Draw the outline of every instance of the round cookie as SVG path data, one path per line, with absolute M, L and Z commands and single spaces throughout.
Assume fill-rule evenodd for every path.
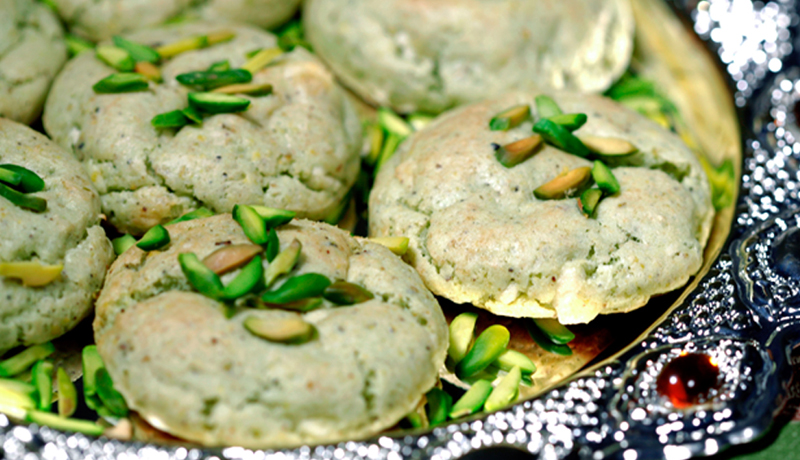
M 554 97 L 565 113 L 585 112 L 589 120 L 576 134 L 626 139 L 639 149 L 638 153 L 614 160 L 613 173 L 621 186 L 621 193 L 603 198 L 593 218 L 584 217 L 575 199 L 541 200 L 534 197 L 534 190 L 569 169 L 592 165 L 591 161 L 547 145 L 521 164 L 506 169 L 496 158 L 493 143 L 503 145 L 532 135 L 530 120 L 506 132 L 489 130 L 489 120 L 498 113 L 517 104 L 533 104 L 535 95 L 518 93 L 456 109 L 440 116 L 429 127 L 407 139 L 379 172 L 369 202 L 371 236 L 393 235 L 410 237 L 408 258 L 433 292 L 459 303 L 470 303 L 500 315 L 518 317 L 557 317 L 562 324 L 586 323 L 599 314 L 623 312 L 643 306 L 651 296 L 678 288 L 700 267 L 713 216 L 708 181 L 698 161 L 678 137 L 632 111 L 600 96 L 558 94 Z
M 299 345 L 274 343 L 250 334 L 242 323 L 251 316 L 273 320 L 300 314 L 282 310 L 240 308 L 227 320 L 222 303 L 193 292 L 177 261 L 180 253 L 193 252 L 201 259 L 225 245 L 249 243 L 238 224 L 227 214 L 167 226 L 173 241 L 162 251 L 146 253 L 135 247 L 122 255 L 111 268 L 98 302 L 94 328 L 98 348 L 118 389 L 132 408 L 152 425 L 183 438 L 207 445 L 240 445 L 252 448 L 269 448 L 339 441 L 372 435 L 393 425 L 416 406 L 421 396 L 434 385 L 448 346 L 447 324 L 438 304 L 414 271 L 384 247 L 325 224 L 298 219 L 277 229 L 283 250 L 296 238 L 303 245 L 299 264 L 289 276 L 313 272 L 360 285 L 375 295 L 373 299 L 350 306 L 333 307 L 327 300 L 322 308 L 301 315 L 317 328 L 317 338 Z M 223 276 L 223 282 L 235 276 L 236 272 Z
M 602 92 L 626 70 L 631 56 L 634 21 L 628 0 L 414 0 L 389 0 L 378 2 L 367 0 L 307 0 L 303 10 L 306 36 L 318 53 L 346 85 L 373 104 L 391 107 L 400 112 L 423 111 L 437 113 L 458 105 L 500 95 L 511 90 L 533 90 L 537 88 L 563 88 L 587 92 Z
M 202 205 L 218 212 L 229 212 L 236 203 L 263 205 L 296 211 L 299 216 L 321 221 L 336 212 L 358 175 L 360 161 L 361 125 L 345 94 L 321 63 L 299 46 L 253 76 L 253 83 L 272 83 L 272 94 L 251 98 L 251 105 L 245 112 L 207 116 L 200 125 L 193 124 L 176 129 L 155 129 L 150 120 L 160 113 L 186 108 L 189 88 L 178 83 L 174 77 L 185 72 L 207 69 L 212 63 L 228 59 L 232 69 L 244 64 L 250 51 L 277 46 L 274 35 L 246 26 L 191 24 L 140 32 L 129 39 L 148 45 L 168 43 L 182 38 L 229 30 L 236 34 L 233 40 L 198 50 L 182 53 L 162 65 L 163 84 L 151 84 L 148 91 L 114 94 L 96 94 L 91 85 L 115 72 L 92 53 L 84 53 L 69 62 L 56 81 L 45 108 L 44 127 L 56 142 L 73 152 L 84 164 L 103 201 L 103 209 L 112 224 L 122 231 L 139 234 L 156 224 L 166 222 Z
M 63 31 L 57 16 L 44 4 L 33 0 L 0 0 L 0 117 L 5 117 L 28 125 L 40 115 L 46 96 L 54 77 L 67 59 L 66 45 L 63 40 Z
M 285 22 L 294 15 L 300 4 L 300 0 L 212 0 L 200 2 L 189 0 L 144 0 L 140 1 L 114 0 L 91 1 L 87 0 L 52 0 L 59 13 L 72 32 L 95 41 L 108 39 L 115 35 L 160 25 L 172 19 L 178 19 L 182 16 L 214 21 L 242 22 L 265 28 L 273 28 Z
M 68 153 L 42 135 L 23 125 L 0 118 L 0 164 L 11 164 L 24 167 L 34 172 L 44 180 L 45 190 L 32 194 L 47 201 L 47 210 L 39 213 L 19 207 L 0 195 L 0 234 L 4 235 L 0 243 L 0 263 L 33 261 L 45 265 L 64 265 L 60 276 L 50 283 L 40 287 L 26 287 L 17 279 L 0 275 L 0 353 L 16 346 L 42 343 L 66 333 L 91 312 L 94 296 L 100 290 L 106 270 L 114 257 L 111 245 L 100 225 L 100 200 L 79 163 Z

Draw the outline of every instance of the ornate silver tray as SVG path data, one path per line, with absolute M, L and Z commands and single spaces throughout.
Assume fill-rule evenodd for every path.
M 792 376 L 789 355 L 800 342 L 800 129 L 800 51 L 796 49 L 798 14 L 796 0 L 755 1 L 743 0 L 674 0 L 669 3 L 717 57 L 728 78 L 740 115 L 744 156 L 740 189 L 731 233 L 722 250 L 693 289 L 653 327 L 622 352 L 540 396 L 505 410 L 421 432 L 403 432 L 367 440 L 281 451 L 254 451 L 241 448 L 208 449 L 130 443 L 65 433 L 44 427 L 15 425 L 0 413 L 0 457 L 10 460 L 125 459 L 193 460 L 246 459 L 457 459 L 475 451 L 499 447 L 519 449 L 545 459 L 576 458 L 598 460 L 603 458 L 680 460 L 694 456 L 713 455 L 729 447 L 754 440 L 764 433 L 788 398 L 788 384 Z M 686 392 L 664 390 L 676 381 L 685 384 Z

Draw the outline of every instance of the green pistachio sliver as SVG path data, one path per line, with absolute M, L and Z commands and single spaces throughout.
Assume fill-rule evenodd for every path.
M 487 399 L 484 404 L 484 411 L 491 412 L 504 407 L 512 403 L 517 397 L 519 393 L 519 387 L 522 375 L 519 366 L 514 366 L 501 380 L 493 390 Z
M 316 297 L 321 296 L 324 291 L 331 283 L 329 279 L 323 275 L 315 273 L 308 273 L 290 278 L 276 290 L 267 292 L 262 295 L 261 300 L 267 303 L 278 304 L 293 302 L 310 297 Z
M 359 285 L 345 281 L 336 281 L 327 287 L 323 293 L 323 297 L 327 300 L 338 305 L 352 305 L 365 302 L 374 298 L 374 294 Z
M 15 205 L 21 208 L 30 210 L 34 212 L 40 213 L 47 210 L 47 201 L 42 198 L 21 193 L 2 183 L 0 183 L 0 196 L 6 199 Z
M 76 56 L 81 53 L 87 51 L 91 51 L 95 49 L 95 45 L 91 42 L 87 40 L 72 34 L 66 34 L 64 38 L 70 56 Z
M 408 249 L 409 242 L 409 238 L 405 237 L 373 237 L 368 240 L 376 243 L 386 247 L 390 250 L 395 254 L 401 256 L 405 255 Z
M 121 417 L 127 416 L 128 412 L 128 407 L 123 397 L 114 387 L 113 382 L 108 372 L 104 366 L 96 370 L 95 378 L 96 388 L 96 393 L 103 404 L 114 416 Z
M 589 135 L 579 135 L 578 137 L 588 149 L 594 153 L 604 157 L 617 157 L 630 155 L 637 152 L 638 148 L 628 141 L 623 139 L 610 137 L 604 137 Z
M 597 184 L 598 188 L 608 195 L 614 195 L 620 192 L 620 185 L 613 173 L 611 169 L 602 162 L 598 160 L 595 160 L 591 171 L 593 179 Z
M 210 114 L 235 113 L 244 111 L 250 106 L 250 100 L 240 97 L 220 93 L 202 92 L 193 92 L 188 94 L 188 100 L 191 107 L 201 112 Z
M 44 180 L 36 173 L 22 166 L 11 164 L 0 164 L 0 169 L 9 171 L 17 174 L 21 177 L 19 184 L 14 184 L 16 189 L 24 193 L 35 193 L 44 190 L 45 186 Z
M 233 84 L 216 88 L 212 91 L 213 93 L 232 94 L 244 94 L 256 97 L 272 94 L 273 90 L 272 84 L 268 83 L 244 83 L 240 84 Z
M 303 47 L 311 51 L 311 45 L 305 40 L 302 22 L 298 19 L 293 19 L 280 28 L 277 34 L 279 38 L 278 41 L 280 48 L 288 52 L 299 46 Z
M 477 338 L 471 349 L 467 353 L 461 361 L 456 365 L 456 373 L 459 378 L 467 378 L 485 369 L 505 351 L 510 339 L 510 334 L 508 329 L 501 325 L 492 325 L 483 331 Z
M 542 143 L 542 136 L 535 133 L 535 135 L 501 146 L 495 153 L 496 159 L 505 167 L 510 168 L 525 161 L 533 155 Z
M 148 230 L 136 244 L 137 247 L 145 251 L 159 250 L 170 243 L 170 237 L 169 233 L 164 226 L 158 224 Z
M 409 136 L 414 131 L 413 127 L 390 109 L 383 107 L 378 109 L 377 117 L 378 115 L 378 122 L 381 127 L 389 133 L 394 134 L 402 138 Z
M 40 410 L 49 410 L 52 403 L 53 374 L 54 366 L 52 362 L 41 360 L 33 365 L 32 374 L 32 383 L 35 388 L 38 398 L 36 407 Z
M 279 304 L 261 303 L 261 307 L 279 309 L 292 311 L 303 312 L 303 313 L 317 309 L 323 305 L 323 299 L 320 297 L 311 297 L 303 299 L 297 301 Z
M 212 72 L 218 72 L 230 70 L 231 66 L 228 60 L 224 60 L 220 61 L 217 61 L 211 64 L 207 70 L 207 71 Z
M 139 62 L 157 63 L 160 59 L 159 54 L 151 47 L 128 40 L 115 34 L 112 39 L 115 46 L 126 51 L 134 61 Z
M 144 91 L 150 86 L 145 76 L 137 73 L 115 73 L 95 83 L 92 87 L 95 93 L 102 94 L 109 94 Z
M 548 352 L 564 356 L 572 356 L 572 351 L 568 345 L 557 344 L 550 340 L 548 336 L 539 328 L 533 320 L 526 320 L 524 323 L 529 334 L 534 341 L 543 349 Z
M 181 111 L 185 117 L 191 121 L 196 124 L 202 124 L 203 120 L 202 114 L 193 107 L 187 107 L 181 110 Z
M 37 388 L 35 385 L 24 382 L 20 380 L 13 379 L 7 378 L 0 378 L 0 390 L 12 392 L 32 397 L 35 397 L 37 393 Z
M 534 196 L 539 199 L 546 200 L 560 199 L 570 196 L 575 192 L 580 190 L 589 180 L 592 176 L 592 168 L 586 166 L 573 169 L 557 177 L 538 187 L 534 191 Z
M 535 98 L 535 104 L 538 118 L 549 118 L 555 116 L 561 115 L 563 113 L 559 106 L 553 99 L 548 96 L 544 95 L 540 95 Z
M 69 417 L 74 414 L 74 413 L 77 408 L 77 391 L 69 376 L 63 368 L 59 367 L 56 373 L 57 377 L 58 399 L 58 414 L 62 417 Z
M 104 431 L 103 427 L 95 423 L 82 420 L 65 418 L 52 413 L 32 410 L 27 412 L 26 417 L 26 421 L 42 426 L 47 426 L 58 430 L 81 433 L 92 436 L 101 436 Z
M 506 131 L 519 125 L 530 117 L 530 105 L 524 104 L 509 108 L 497 114 L 490 120 L 489 125 L 490 130 L 495 131 Z
M 155 116 L 151 120 L 151 125 L 156 128 L 159 129 L 180 128 L 190 123 L 190 120 L 185 115 L 182 110 L 175 110 L 167 112 L 161 113 Z
M 97 395 L 96 375 L 98 370 L 105 366 L 97 350 L 96 345 L 90 345 L 83 348 L 81 356 L 82 368 L 82 378 L 84 397 L 86 404 L 90 409 L 97 410 L 98 407 L 102 406 L 102 402 Z
M 264 271 L 261 257 L 257 255 L 250 260 L 250 261 L 224 289 L 223 293 L 223 297 L 229 300 L 233 300 L 243 296 L 251 292 L 263 283 L 263 277 Z
M 575 336 L 572 332 L 560 323 L 559 323 L 557 319 L 551 318 L 536 318 L 532 320 L 540 330 L 545 333 L 552 343 L 564 345 L 574 340 Z
M 1 181 L 11 186 L 15 186 L 19 185 L 22 179 L 20 174 L 4 168 L 0 168 L 0 181 Z
M 265 257 L 268 262 L 272 263 L 279 253 L 280 249 L 280 242 L 275 228 L 271 228 L 269 232 L 267 237 L 267 241 L 265 249 Z
M 408 123 L 412 126 L 415 131 L 419 131 L 423 129 L 434 120 L 435 116 L 426 113 L 418 112 L 414 112 L 407 117 Z
M 428 426 L 427 422 L 418 411 L 413 411 L 405 416 L 404 421 L 412 428 L 424 428 Z
M 463 417 L 480 411 L 493 389 L 491 382 L 484 380 L 477 380 L 470 388 L 452 407 L 449 416 L 452 419 Z
M 305 343 L 313 339 L 317 334 L 316 328 L 311 324 L 302 320 L 300 317 L 280 318 L 262 318 L 254 316 L 248 316 L 243 323 L 244 327 L 252 334 L 256 336 L 272 342 L 296 345 Z
M 278 277 L 291 271 L 298 261 L 301 253 L 302 245 L 300 241 L 296 239 L 294 239 L 287 248 L 280 252 L 274 259 L 267 268 L 264 277 L 266 286 L 269 287 Z
M 206 71 L 197 71 L 180 74 L 176 76 L 176 80 L 183 85 L 197 87 L 203 91 L 207 91 L 216 88 L 233 84 L 242 83 L 249 83 L 252 79 L 252 74 L 248 71 L 244 69 L 233 69 L 229 70 L 216 72 Z
M 130 72 L 134 70 L 135 62 L 128 51 L 118 47 L 109 45 L 99 45 L 95 51 L 97 57 L 108 65 L 121 72 Z
M 394 133 L 389 133 L 384 143 L 376 164 L 375 169 L 375 174 L 381 169 L 382 165 L 386 162 L 393 156 L 403 139 L 402 137 Z
M 336 225 L 342 220 L 346 213 L 348 209 L 351 202 L 352 190 L 346 194 L 333 209 L 330 210 L 328 214 L 322 221 L 331 225 Z
M 63 270 L 63 264 L 49 265 L 44 265 L 37 261 L 22 261 L 18 262 L 0 262 L 0 276 L 17 279 L 26 287 L 38 287 L 45 286 L 56 280 L 60 277 Z
M 197 209 L 187 213 L 167 223 L 166 225 L 170 225 L 175 224 L 181 222 L 213 216 L 214 212 L 204 207 L 201 207 Z
M 451 395 L 439 388 L 433 388 L 426 394 L 427 402 L 427 413 L 430 426 L 435 426 L 446 422 L 452 407 L 452 399 Z
M 190 51 L 207 47 L 219 43 L 233 39 L 236 35 L 229 31 L 221 31 L 202 36 L 197 36 L 185 38 L 159 47 L 155 50 L 162 59 L 167 59 L 179 54 Z
M 568 153 L 586 158 L 590 153 L 588 149 L 579 139 L 563 126 L 548 119 L 544 118 L 537 121 L 533 127 L 533 131 L 539 134 L 544 138 L 546 142 Z
M 0 362 L 0 377 L 12 377 L 25 371 L 38 361 L 46 358 L 54 352 L 55 348 L 51 342 L 32 346 L 27 348 L 19 353 Z
M 588 120 L 587 114 L 581 113 L 573 113 L 571 114 L 562 114 L 554 116 L 547 118 L 551 121 L 560 125 L 566 129 L 571 132 L 576 130 L 583 126 Z
M 233 219 L 240 225 L 245 235 L 255 244 L 262 245 L 268 242 L 268 230 L 263 218 L 250 206 L 236 204 L 232 212 Z
M 286 224 L 296 217 L 296 212 L 282 209 L 274 208 L 258 205 L 251 205 L 252 209 L 264 220 L 265 224 L 268 228 L 274 228 Z
M 278 47 L 273 47 L 260 50 L 250 58 L 248 60 L 241 68 L 248 71 L 253 75 L 271 63 L 285 52 Z
M 211 298 L 218 299 L 222 297 L 224 288 L 219 276 L 201 262 L 195 253 L 183 253 L 178 255 L 178 260 L 181 267 L 182 271 L 190 283 L 198 292 Z
M 471 345 L 478 316 L 475 312 L 464 312 L 455 317 L 451 322 L 449 326 L 449 342 L 448 355 L 454 364 L 458 364 L 467 354 Z
M 526 375 L 530 375 L 536 372 L 536 365 L 527 355 L 515 350 L 508 349 L 499 356 L 492 364 L 502 370 L 509 371 L 515 367 L 519 368 L 522 374 Z
M 28 384 L 11 379 L 0 382 L 0 412 L 9 412 L 9 415 L 14 415 L 18 412 L 37 408 L 37 401 L 35 397 L 35 388 Z M 12 414 L 6 409 L 12 409 Z
M 217 274 L 221 275 L 247 264 L 257 255 L 264 250 L 261 246 L 253 244 L 237 244 L 225 246 L 216 250 L 207 256 L 202 260 L 203 264 Z
M 384 142 L 384 131 L 378 123 L 369 123 L 366 127 L 368 134 L 370 150 L 366 157 L 366 162 L 370 165 L 375 165 L 381 154 Z
M 134 72 L 141 75 L 145 77 L 149 80 L 155 82 L 159 82 L 163 81 L 161 72 L 159 68 L 153 64 L 148 62 L 137 62 L 134 67 Z
M 603 197 L 603 191 L 598 188 L 591 188 L 584 191 L 578 199 L 578 206 L 582 213 L 588 217 L 594 217 L 598 206 Z

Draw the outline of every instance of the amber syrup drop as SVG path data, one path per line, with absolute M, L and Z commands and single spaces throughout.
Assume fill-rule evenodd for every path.
M 719 386 L 719 369 L 711 356 L 698 353 L 687 353 L 672 359 L 661 371 L 656 382 L 656 388 L 659 394 L 668 398 L 676 409 L 685 409 L 702 402 L 707 399 L 709 392 Z

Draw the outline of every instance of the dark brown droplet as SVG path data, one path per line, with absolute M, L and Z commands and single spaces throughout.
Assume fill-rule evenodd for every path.
M 684 409 L 705 401 L 708 397 L 711 390 L 719 387 L 719 369 L 713 358 L 705 354 L 697 353 L 688 353 L 675 358 L 664 367 L 657 378 L 657 390 L 659 394 L 668 398 L 675 408 Z

